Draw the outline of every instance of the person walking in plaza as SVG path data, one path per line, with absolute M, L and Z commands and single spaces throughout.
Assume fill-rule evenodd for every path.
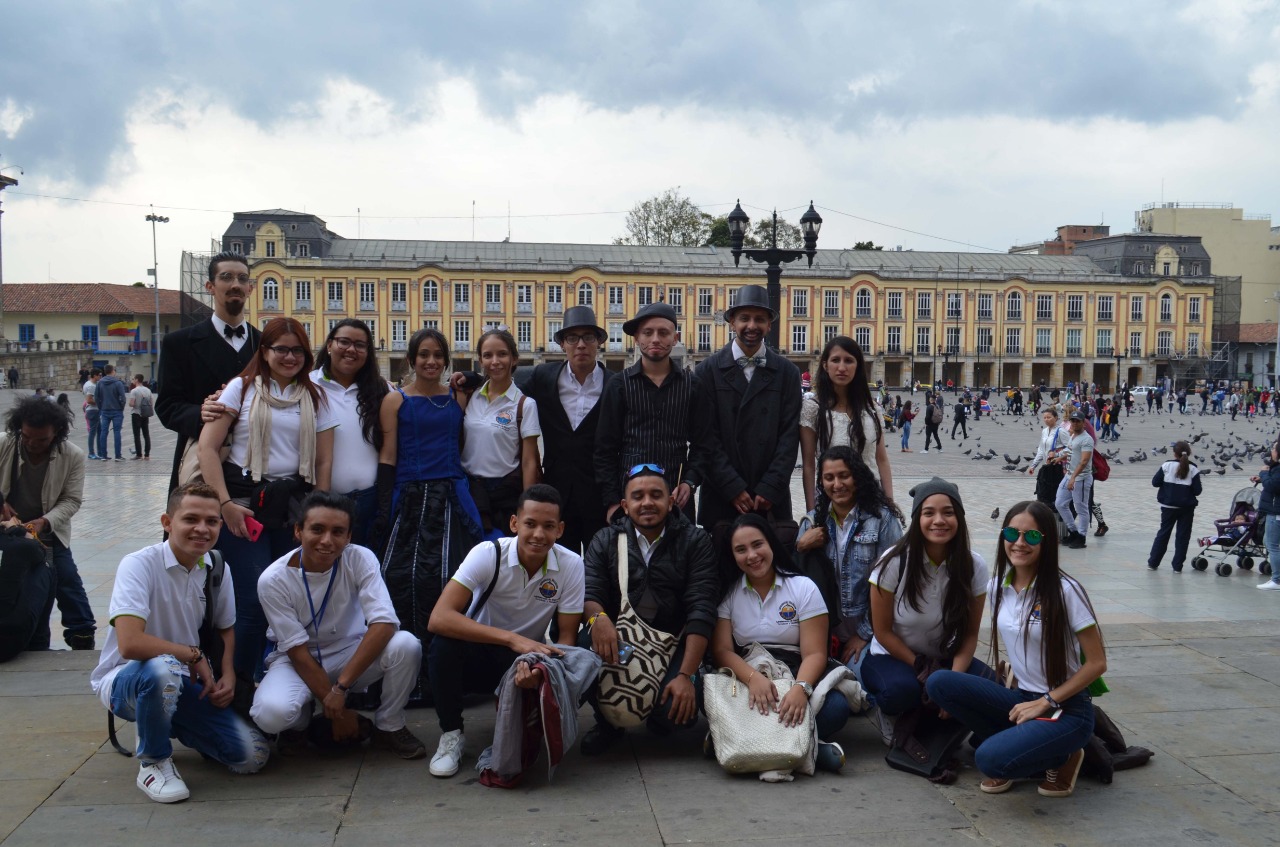
M 42 616 L 31 645 L 48 650 L 51 640 L 49 617 L 55 599 L 62 618 L 64 642 L 73 650 L 94 650 L 96 622 L 70 546 L 71 520 L 82 507 L 85 469 L 85 454 L 69 440 L 71 421 L 58 406 L 34 395 L 20 398 L 7 413 L 4 430 L 0 437 L 0 518 L 21 520 L 49 552 L 55 576 L 55 592 Z
M 994 672 L 975 656 L 990 573 L 984 559 L 970 548 L 969 534 L 958 486 L 936 476 L 912 489 L 913 506 L 906 533 L 881 559 L 870 575 L 871 620 L 874 636 L 861 669 L 861 680 L 882 713 L 893 719 L 922 704 L 927 678 L 940 669 L 994 679 Z
M 292 516 L 293 504 L 312 488 L 329 490 L 332 467 L 335 419 L 319 388 L 309 380 L 314 357 L 304 327 L 294 318 L 274 318 L 263 328 L 262 343 L 243 372 L 231 380 L 216 401 L 224 411 L 202 429 L 198 443 L 201 477 L 217 491 L 225 524 L 216 544 L 236 578 L 236 671 L 247 679 L 260 679 L 268 625 L 257 595 L 257 580 L 267 566 L 293 549 Z M 230 434 L 230 445 L 225 461 L 220 449 Z
M 205 585 L 210 554 L 222 524 L 216 491 L 202 483 L 192 483 L 172 492 L 160 521 L 168 539 L 125 556 L 116 572 L 109 608 L 111 628 L 89 683 L 104 707 L 117 717 L 136 723 L 139 789 L 154 802 L 175 803 L 191 795 L 174 762 L 171 738 L 240 774 L 257 773 L 266 763 L 270 751 L 265 736 L 231 709 L 236 677 L 232 661 L 235 645 L 234 574 L 225 571 L 221 585 L 211 589 L 213 608 L 207 616 L 224 649 L 217 669 L 201 647 L 201 628 L 206 615 Z
M 1147 564 L 1149 570 L 1156 570 L 1164 557 L 1170 536 L 1176 527 L 1175 545 L 1172 566 L 1174 573 L 1181 573 L 1184 564 L 1191 535 L 1195 509 L 1202 490 L 1199 467 L 1190 461 L 1191 447 L 1187 441 L 1181 439 L 1172 446 L 1173 459 L 1163 463 L 1152 478 L 1152 485 L 1159 489 L 1157 499 L 1161 507 L 1160 525 L 1152 545 Z
M 620 507 L 626 469 L 648 461 L 664 468 L 675 503 L 692 520 L 695 514 L 692 498 L 702 478 L 702 457 L 712 436 L 709 418 L 704 412 L 702 383 L 696 373 L 675 367 L 670 354 L 680 339 L 677 314 L 671 305 L 661 302 L 643 306 L 635 317 L 623 324 L 623 332 L 635 339 L 639 360 L 612 379 L 603 391 L 594 455 L 596 481 L 600 487 L 608 521 Z
M 765 340 L 777 315 L 770 307 L 767 291 L 757 284 L 739 287 L 734 305 L 724 313 L 731 330 L 730 342 L 695 368 L 704 393 L 704 408 L 713 434 L 703 458 L 704 484 L 699 495 L 698 522 L 716 537 L 737 515 L 755 511 L 794 528 L 790 486 L 800 434 L 801 400 L 799 369 L 775 350 L 770 350 Z M 820 390 L 823 374 L 819 370 Z
M 316 702 L 321 703 L 335 742 L 360 737 L 359 716 L 346 705 L 348 691 L 365 691 L 373 682 L 382 681 L 381 700 L 373 718 L 372 746 L 393 752 L 402 759 L 425 758 L 426 746 L 406 727 L 405 708 L 421 662 L 422 644 L 410 633 L 401 631 L 375 556 L 367 549 L 349 542 L 356 513 L 354 501 L 340 495 L 315 490 L 304 499 L 294 533 L 299 547 L 270 565 L 259 578 L 258 589 L 274 647 L 266 662 L 266 673 L 255 693 L 250 715 L 258 727 L 269 734 L 279 734 L 277 751 L 301 748 Z
M 1059 485 L 1055 500 L 1055 506 L 1064 523 L 1069 529 L 1069 536 L 1064 542 L 1064 546 L 1074 549 L 1085 549 L 1091 511 L 1089 505 L 1093 482 L 1092 454 L 1095 448 L 1094 438 L 1085 430 L 1086 420 L 1082 412 L 1074 411 L 1068 416 L 1069 436 L 1063 461 L 1064 476 Z
M 97 407 L 95 398 L 96 386 L 101 378 L 101 369 L 94 368 L 89 372 L 89 376 L 82 386 L 84 397 L 83 409 L 88 433 L 88 459 L 97 460 L 97 447 L 100 428 L 100 413 Z
M 308 377 L 325 395 L 328 408 L 338 423 L 334 436 L 334 454 L 339 460 L 334 462 L 330 489 L 349 498 L 355 503 L 356 515 L 351 528 L 351 543 L 366 547 L 372 547 L 372 531 L 377 511 L 376 479 L 383 432 L 380 421 L 382 404 L 389 391 L 388 383 L 381 375 L 374 353 L 372 333 L 364 321 L 345 317 L 332 327 L 316 359 L 316 367 Z
M 447 386 L 444 378 L 451 361 L 446 337 L 436 329 L 423 328 L 410 337 L 405 355 L 414 376 L 407 387 L 389 392 L 383 400 L 380 415 L 382 440 L 377 469 L 377 517 L 372 535 L 374 547 L 383 550 L 382 570 L 400 626 L 420 639 L 426 657 L 432 638 L 427 625 L 443 587 L 472 547 L 486 537 L 461 461 L 461 437 L 467 397 Z M 424 658 L 410 696 L 410 703 L 424 703 L 429 695 L 428 664 Z M 495 527 L 490 533 L 493 538 L 503 534 Z
M 1260 484 L 1262 490 L 1258 505 L 1258 514 L 1265 518 L 1264 544 L 1268 552 L 1268 559 L 1271 569 L 1270 578 L 1258 584 L 1258 588 L 1264 590 L 1280 590 L 1280 441 L 1272 444 L 1264 469 L 1252 478 L 1253 483 Z
M 820 360 L 815 394 L 803 398 L 800 416 L 800 440 L 802 459 L 802 479 L 806 510 L 812 510 L 816 502 L 817 457 L 833 446 L 849 445 L 876 474 L 887 499 L 893 499 L 892 471 L 880 421 L 882 415 L 871 399 L 864 353 L 855 340 L 846 336 L 836 336 L 825 345 Z M 905 448 L 908 436 L 904 431 L 902 444 Z
M 115 375 L 115 367 L 109 364 L 103 367 L 103 376 L 95 388 L 95 404 L 99 411 L 100 423 L 97 456 L 103 461 L 108 461 L 108 432 L 114 428 L 114 449 L 116 461 L 125 461 L 122 452 L 122 424 L 127 392 L 124 382 Z
M 10 389 L 15 389 L 19 387 L 19 372 L 16 366 L 10 366 L 6 374 L 7 380 L 7 387 Z
M 559 544 L 580 554 L 596 533 L 605 526 L 605 509 L 601 501 L 603 493 L 595 477 L 594 454 L 596 434 L 601 415 L 601 400 L 606 385 L 615 375 L 598 360 L 598 354 L 607 337 L 605 330 L 598 325 L 594 311 L 588 306 L 574 306 L 565 311 L 564 326 L 553 336 L 566 354 L 565 362 L 550 362 L 536 366 L 520 388 L 537 406 L 543 446 L 543 481 L 557 489 L 564 505 L 565 530 Z
M 931 699 L 972 731 L 976 765 L 984 776 L 979 789 L 995 795 L 1012 789 L 1014 780 L 1044 774 L 1037 791 L 1045 797 L 1066 797 L 1072 795 L 1084 756 L 1083 748 L 1093 735 L 1094 711 L 1088 687 L 1100 678 L 1107 668 L 1103 638 L 1085 588 L 1059 569 L 1056 521 L 1049 509 L 1037 501 L 1024 501 L 1008 509 L 996 553 L 996 569 L 989 586 L 992 605 L 990 636 L 992 663 L 997 663 L 999 644 L 1003 644 L 1012 680 L 1008 688 L 997 681 L 946 671 L 932 675 L 925 686 Z
M 966 419 L 967 421 L 968 407 L 962 400 L 958 400 L 954 405 L 953 427 L 951 431 L 951 440 L 955 440 L 956 429 L 960 428 L 963 440 L 968 438 Z
M 915 418 L 916 414 L 913 410 L 911 401 L 906 401 L 903 405 L 899 417 L 899 423 L 902 432 L 900 441 L 901 447 L 901 452 L 910 453 L 909 440 L 912 427 L 912 422 Z
M 135 460 L 150 458 L 151 440 L 149 429 L 149 422 L 154 413 L 154 396 L 146 385 L 144 375 L 138 374 L 133 377 L 133 385 L 128 394 L 128 404 L 131 409 L 131 420 Z
M 214 255 L 209 261 L 205 290 L 213 299 L 213 313 L 208 320 L 163 335 L 158 373 L 159 389 L 155 407 L 161 424 L 177 435 L 169 491 L 177 487 L 184 456 L 189 446 L 198 439 L 206 421 L 217 419 L 225 410 L 217 404 L 215 395 L 251 363 L 260 341 L 261 332 L 246 320 L 245 308 L 253 287 L 246 258 L 238 253 L 225 252 Z
M 924 407 L 925 435 L 925 446 L 921 453 L 928 453 L 931 439 L 936 443 L 938 453 L 943 452 L 939 432 L 945 416 L 942 399 L 939 395 L 931 399 L 927 399 Z

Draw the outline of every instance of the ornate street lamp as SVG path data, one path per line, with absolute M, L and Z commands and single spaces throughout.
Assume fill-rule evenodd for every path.
M 767 290 L 771 308 L 781 317 L 782 312 L 780 280 L 782 264 L 793 262 L 805 255 L 811 268 L 816 254 L 816 246 L 822 221 L 812 202 L 799 221 L 805 246 L 803 250 L 782 249 L 777 246 L 777 211 L 772 214 L 773 225 L 771 245 L 763 248 L 744 248 L 743 246 L 750 219 L 742 209 L 739 201 L 727 218 L 730 233 L 731 251 L 737 267 L 743 254 L 752 261 L 766 264 Z M 779 341 L 780 321 L 774 320 L 771 326 L 767 342 L 776 349 L 781 349 Z

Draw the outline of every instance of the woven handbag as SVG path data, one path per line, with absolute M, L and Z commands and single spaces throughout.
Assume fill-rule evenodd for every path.
M 808 756 L 814 733 L 812 711 L 806 704 L 804 720 L 794 727 L 788 727 L 779 720 L 776 711 L 762 714 L 749 706 L 749 687 L 738 680 L 731 670 L 726 668 L 704 677 L 704 701 L 717 761 L 729 773 L 750 773 L 774 770 L 789 770 L 799 767 Z M 791 680 L 774 680 L 780 702 L 794 684 Z
M 630 660 L 625 664 L 605 664 L 600 672 L 598 687 L 598 707 L 610 725 L 618 728 L 637 727 L 646 720 L 657 703 L 665 676 L 678 644 L 678 637 L 649 626 L 631 606 L 628 595 L 629 569 L 626 533 L 618 533 L 618 567 L 620 594 L 620 611 L 615 624 L 620 641 L 634 647 Z

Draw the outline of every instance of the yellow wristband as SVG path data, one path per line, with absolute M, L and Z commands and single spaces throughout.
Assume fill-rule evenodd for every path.
M 587 626 L 592 626 L 595 622 L 598 617 L 603 617 L 607 619 L 609 617 L 606 612 L 602 611 L 592 615 L 587 621 Z

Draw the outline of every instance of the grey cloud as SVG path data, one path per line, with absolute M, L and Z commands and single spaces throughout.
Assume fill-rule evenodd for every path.
M 407 108 L 419 103 L 422 90 L 443 76 L 462 75 L 474 81 L 487 109 L 502 116 L 540 94 L 573 92 L 607 109 L 690 104 L 718 113 L 750 113 L 759 119 L 854 128 L 880 116 L 903 122 L 938 115 L 1006 114 L 1067 120 L 1109 115 L 1153 123 L 1203 115 L 1230 116 L 1247 88 L 1252 64 L 1269 58 L 1268 11 L 1228 49 L 1176 17 L 1158 0 L 1121 4 L 1084 0 L 1065 7 L 1035 3 L 941 4 L 932 2 L 778 3 L 599 0 L 595 2 L 388 2 L 368 4 L 318 0 L 308 3 L 92 3 L 59 0 L 7 9 L 0 60 L 0 94 L 35 110 L 16 137 L 4 145 L 5 158 L 57 178 L 90 185 L 101 181 L 111 155 L 122 150 L 127 112 L 157 89 L 225 99 L 243 117 L 267 126 L 318 99 L 327 80 L 345 75 Z M 848 84 L 873 74 L 881 81 L 873 89 L 852 93 Z M 235 127 L 209 127 L 212 132 L 235 132 Z M 511 86 L 512 74 L 528 84 Z

